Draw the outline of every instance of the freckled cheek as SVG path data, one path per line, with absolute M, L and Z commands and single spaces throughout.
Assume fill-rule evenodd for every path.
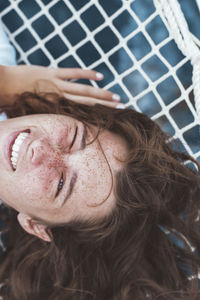
M 79 166 L 79 178 L 78 183 L 75 190 L 74 196 L 80 200 L 85 202 L 87 204 L 92 204 L 100 202 L 105 198 L 106 198 L 109 193 L 111 187 L 112 179 L 109 169 L 108 165 L 103 155 L 100 151 L 96 150 L 97 151 L 89 151 L 83 156 L 81 161 L 77 162 L 77 166 Z
M 34 174 L 28 174 L 26 175 L 24 180 L 21 181 L 20 188 L 20 196 L 22 201 L 25 201 L 25 203 L 30 203 L 28 204 L 32 206 L 39 207 L 41 203 L 45 204 L 48 201 L 50 192 L 53 182 L 53 176 L 50 175 L 50 173 L 40 171 Z

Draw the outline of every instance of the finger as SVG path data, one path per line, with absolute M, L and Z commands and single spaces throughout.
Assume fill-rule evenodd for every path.
M 64 97 L 65 97 L 70 100 L 78 103 L 85 104 L 91 106 L 96 105 L 94 104 L 99 104 L 104 105 L 109 107 L 118 108 L 125 108 L 125 106 L 124 105 L 120 103 L 110 102 L 103 100 L 97 99 L 97 98 L 81 96 L 77 95 L 70 94 L 68 93 L 64 93 Z
M 81 96 L 92 97 L 97 99 L 101 99 L 103 100 L 119 102 L 120 100 L 120 96 L 111 92 L 110 91 L 99 88 L 98 88 L 83 84 L 68 82 L 60 81 L 56 83 L 57 85 L 63 92 Z
M 61 79 L 83 79 L 98 80 L 102 80 L 104 76 L 103 75 L 102 73 L 97 72 L 93 70 L 86 70 L 79 68 L 57 68 L 59 69 L 55 69 L 56 76 Z

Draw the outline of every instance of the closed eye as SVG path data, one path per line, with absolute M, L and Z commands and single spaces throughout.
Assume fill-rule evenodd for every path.
M 73 146 L 77 136 L 78 128 L 76 125 L 75 133 L 71 144 L 69 149 L 70 151 Z
M 57 191 L 55 197 L 59 197 L 58 196 L 63 187 L 64 183 L 63 173 L 62 172 L 59 183 L 57 187 Z M 75 142 L 77 136 L 78 130 L 78 126 L 76 126 L 75 133 L 69 149 L 70 151 L 73 146 Z
M 57 189 L 57 191 L 55 197 L 57 197 L 62 189 L 64 184 L 64 181 L 63 174 L 62 172 L 61 176 Z

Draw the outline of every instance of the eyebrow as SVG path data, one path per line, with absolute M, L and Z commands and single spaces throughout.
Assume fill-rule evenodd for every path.
M 66 196 L 61 206 L 62 206 L 66 203 L 68 199 L 71 195 L 73 191 L 75 184 L 77 180 L 77 174 L 78 173 L 74 172 L 71 178 L 70 185 L 69 183 L 69 188 Z M 83 123 L 84 127 L 82 138 L 80 145 L 80 149 L 78 150 L 83 150 L 86 146 L 86 141 L 87 131 L 85 123 L 84 125 Z
M 71 195 L 73 191 L 75 184 L 77 180 L 77 174 L 78 173 L 74 172 L 71 178 L 68 191 L 67 190 L 67 194 L 61 206 L 63 206 Z
M 83 150 L 86 146 L 86 141 L 87 131 L 86 126 L 87 125 L 83 124 L 84 128 L 81 142 L 80 149 L 81 150 Z

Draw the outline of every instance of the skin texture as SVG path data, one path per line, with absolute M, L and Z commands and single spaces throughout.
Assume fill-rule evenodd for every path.
M 126 153 L 126 145 L 124 140 L 118 136 L 108 131 L 102 131 L 99 136 L 94 142 L 90 143 L 96 135 L 97 129 L 93 127 L 87 130 L 86 145 L 82 144 L 82 140 L 84 133 L 84 124 L 70 117 L 58 115 L 33 115 L 6 120 L 0 123 L 0 158 L 1 162 L 0 185 L 0 197 L 3 202 L 17 210 L 19 212 L 18 219 L 23 228 L 30 233 L 34 234 L 46 240 L 50 240 L 45 234 L 46 226 L 36 220 L 38 218 L 53 224 L 62 223 L 78 219 L 88 219 L 99 218 L 108 214 L 111 210 L 115 203 L 114 187 L 115 185 L 115 174 L 122 169 L 123 164 L 120 160 L 124 160 Z M 13 132 L 25 130 L 30 129 L 30 133 L 20 148 L 16 170 L 14 172 L 5 157 L 4 151 Z M 69 189 L 71 180 L 76 177 L 76 181 L 73 190 L 70 196 L 64 204 L 62 204 Z M 55 197 L 62 174 L 64 179 L 64 184 L 62 189 L 57 197 Z M 71 149 L 69 149 L 75 134 L 77 129 L 77 133 L 75 141 Z

